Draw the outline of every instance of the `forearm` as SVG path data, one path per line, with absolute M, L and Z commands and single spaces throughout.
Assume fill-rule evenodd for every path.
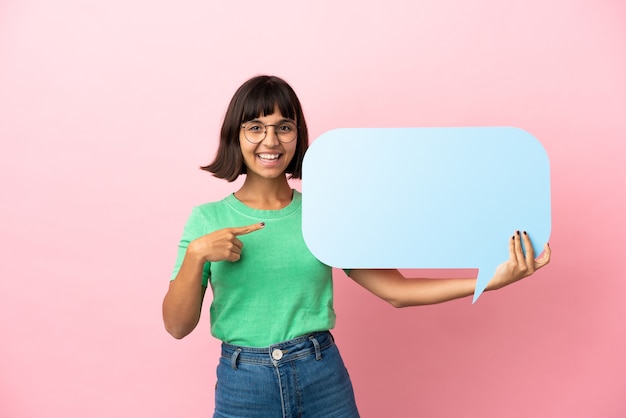
M 182 338 L 189 334 L 196 326 L 199 321 L 204 293 L 206 289 L 202 286 L 202 272 L 204 263 L 201 259 L 188 252 L 175 279 L 170 282 L 169 288 L 163 302 L 163 319 L 166 330 L 173 336 L 178 339 Z
M 401 307 L 425 305 L 436 304 L 465 297 L 470 296 L 474 293 L 476 283 L 476 279 L 466 278 L 442 279 L 436 279 L 416 278 L 414 279 L 404 279 L 402 288 L 397 290 L 398 300 L 393 306 Z
M 377 296 L 385 300 L 395 307 L 401 307 L 436 304 L 472 295 L 476 284 L 476 278 L 435 279 L 417 278 L 405 278 L 396 270 L 355 269 L 351 271 L 350 277 L 362 286 Z

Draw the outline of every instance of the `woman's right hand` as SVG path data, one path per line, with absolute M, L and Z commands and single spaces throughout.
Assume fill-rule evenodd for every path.
M 265 225 L 264 221 L 247 226 L 228 228 L 218 230 L 203 236 L 191 242 L 188 247 L 188 253 L 192 254 L 205 262 L 229 261 L 234 262 L 240 260 L 243 243 L 236 237 L 251 233 L 263 228 Z

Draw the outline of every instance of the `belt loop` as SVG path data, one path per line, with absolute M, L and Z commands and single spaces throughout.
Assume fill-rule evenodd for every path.
M 233 353 L 231 356 L 231 367 L 235 370 L 239 369 L 238 368 L 237 365 L 237 361 L 240 354 L 242 350 L 241 348 L 237 348 Z
M 319 343 L 315 337 L 316 336 L 311 335 L 310 337 L 309 335 L 309 340 L 313 343 L 315 350 L 316 360 L 320 360 L 322 359 L 320 347 Z

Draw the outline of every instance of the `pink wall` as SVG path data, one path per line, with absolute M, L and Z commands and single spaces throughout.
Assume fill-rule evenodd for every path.
M 198 417 L 211 415 L 218 343 L 209 336 L 208 316 L 188 339 L 176 342 L 162 330 L 160 308 L 182 226 L 193 205 L 219 198 L 235 188 L 196 169 L 213 155 L 219 123 L 231 94 L 242 81 L 257 73 L 276 73 L 292 83 L 303 102 L 313 138 L 336 127 L 510 125 L 522 127 L 541 140 L 551 158 L 553 181 L 553 263 L 530 280 L 481 298 L 474 307 L 469 299 L 432 307 L 395 311 L 337 273 L 338 338 L 350 370 L 364 417 L 625 417 L 626 355 L 624 256 L 626 89 L 626 7 L 618 0 L 441 1 L 248 2 L 162 1 L 6 0 L 0 4 L 0 100 L 1 262 L 4 270 L 0 287 L 0 417 Z M 512 161 L 512 169 L 528 170 Z

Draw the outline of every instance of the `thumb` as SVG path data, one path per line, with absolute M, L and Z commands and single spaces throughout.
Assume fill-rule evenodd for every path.
M 548 243 L 547 242 L 544 246 L 544 250 L 542 253 L 535 261 L 536 268 L 540 268 L 544 266 L 550 262 L 551 254 L 551 249 Z

